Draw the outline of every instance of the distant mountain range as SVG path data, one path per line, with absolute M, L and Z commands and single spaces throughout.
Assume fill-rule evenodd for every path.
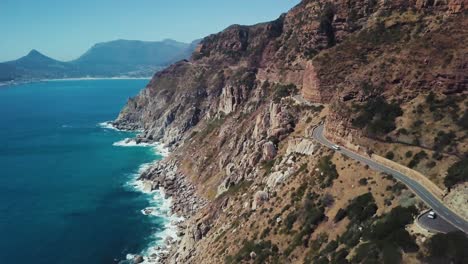
M 56 60 L 44 55 L 36 50 L 32 50 L 25 56 L 16 60 L 0 63 L 0 82 L 13 81 L 25 81 L 43 79 L 78 78 L 85 77 L 116 77 L 120 76 L 139 77 L 150 77 L 157 71 L 175 62 L 189 57 L 199 42 L 199 40 L 189 43 L 183 43 L 168 39 L 168 40 L 153 42 L 130 40 L 118 40 L 96 44 L 76 60 L 65 62 Z

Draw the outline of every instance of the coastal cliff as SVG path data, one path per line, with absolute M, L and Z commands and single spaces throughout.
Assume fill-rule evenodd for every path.
M 424 174 L 441 187 L 446 188 L 446 173 L 452 165 L 465 159 L 468 148 L 466 136 L 468 67 L 466 59 L 468 28 L 466 13 L 468 1 L 460 0 L 434 1 L 322 1 L 305 0 L 275 21 L 249 26 L 233 25 L 221 32 L 204 38 L 189 60 L 180 61 L 157 73 L 142 92 L 129 100 L 113 124 L 120 129 L 133 130 L 142 129 L 137 142 L 157 141 L 170 147 L 171 153 L 165 160 L 153 166 L 140 177 L 155 189 L 163 186 L 174 199 L 173 211 L 188 218 L 179 229 L 180 238 L 162 258 L 166 263 L 239 263 L 296 263 L 341 260 L 362 262 L 367 258 L 381 262 L 387 249 L 399 260 L 417 261 L 430 256 L 419 254 L 426 245 L 414 226 L 397 228 L 409 241 L 392 243 L 390 249 L 363 233 L 361 224 L 370 227 L 389 220 L 395 212 L 402 210 L 407 214 L 414 214 L 425 207 L 411 193 L 391 179 L 319 146 L 312 138 L 312 129 L 324 120 L 328 137 L 347 146 L 362 146 L 401 163 L 405 163 Z M 354 203 L 366 203 L 362 220 L 355 214 Z M 371 256 L 363 256 L 363 241 L 367 241 L 376 253 Z M 391 241 L 391 234 L 384 233 L 385 241 Z M 446 109 L 450 115 L 440 114 Z

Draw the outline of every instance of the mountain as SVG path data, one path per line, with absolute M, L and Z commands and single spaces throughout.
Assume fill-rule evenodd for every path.
M 159 42 L 149 42 L 129 40 L 118 40 L 109 42 L 99 43 L 95 45 L 84 54 L 70 63 L 77 65 L 80 69 L 84 69 L 92 75 L 119 75 L 141 70 L 150 69 L 152 74 L 157 69 L 171 64 L 176 61 L 189 57 L 192 50 L 190 50 L 190 44 L 183 43 L 172 40 L 166 40 Z
M 15 67 L 4 63 L 0 63 L 0 82 L 6 82 L 14 80 L 16 77 L 17 72 Z
M 175 62 L 189 57 L 194 49 L 197 42 L 187 44 L 168 39 L 156 42 L 151 42 L 128 40 L 119 40 L 101 43 L 96 44 L 76 60 L 65 62 L 55 60 L 42 54 L 38 50 L 33 50 L 23 57 L 17 60 L 0 63 L 0 79 L 5 80 L 25 80 L 59 78 L 100 77 L 131 76 L 138 77 L 144 77 L 151 76 L 155 72 Z
M 468 99 L 468 75 L 466 59 L 468 37 L 467 0 L 432 1 L 304 0 L 275 21 L 249 26 L 235 25 L 203 39 L 189 61 L 180 61 L 157 73 L 144 90 L 128 101 L 113 124 L 118 128 L 142 131 L 136 139 L 137 143 L 157 141 L 170 147 L 171 154 L 145 171 L 139 178 L 147 188 L 164 188 L 166 195 L 172 197 L 172 211 L 187 219 L 178 226 L 178 237 L 170 241 L 170 252 L 162 257 L 164 263 L 465 263 L 468 238 L 462 232 L 433 235 L 415 222 L 428 217 L 419 215 L 427 209 L 420 194 L 389 175 L 343 154 L 345 148 L 401 172 L 422 186 L 454 214 L 467 218 L 468 144 L 466 135 Z M 315 134 L 324 127 L 324 136 L 342 148 L 333 150 L 320 144 Z M 457 223 L 451 222 L 450 229 L 455 232 Z
M 3 64 L 15 69 L 14 70 L 16 78 L 22 78 L 23 76 L 34 79 L 39 78 L 56 78 L 65 77 L 68 75 L 72 74 L 75 67 L 69 63 L 58 61 L 44 55 L 36 50 L 31 50 L 27 55 L 17 60 L 4 63 Z
M 27 70 L 34 70 L 41 67 L 49 67 L 53 68 L 57 67 L 59 68 L 64 67 L 64 63 L 53 59 L 42 54 L 36 50 L 31 50 L 27 55 L 17 60 L 10 62 L 9 64 L 13 65 L 19 68 L 21 68 Z

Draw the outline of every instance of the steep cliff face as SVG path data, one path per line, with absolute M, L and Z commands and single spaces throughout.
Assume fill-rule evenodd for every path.
M 190 217 L 185 225 L 184 234 L 176 249 L 164 260 L 174 263 L 216 263 L 241 248 L 239 241 L 231 243 L 218 240 L 229 230 L 235 238 L 250 237 L 260 228 L 250 210 L 269 210 L 268 216 L 282 226 L 281 215 L 291 210 L 283 210 L 273 219 L 273 212 L 287 205 L 287 201 L 275 197 L 275 203 L 266 203 L 273 194 L 293 192 L 302 181 L 318 183 L 303 187 L 314 194 L 317 212 L 324 210 L 325 218 L 318 217 L 311 225 L 327 233 L 323 226 L 338 226 L 342 233 L 347 223 L 333 224 L 331 219 L 339 208 L 318 201 L 328 200 L 327 193 L 337 193 L 336 184 L 353 189 L 357 182 L 347 182 L 347 166 L 355 171 L 366 171 L 361 167 L 334 156 L 333 161 L 344 164 L 337 174 L 324 156 L 329 153 L 315 146 L 311 136 L 312 128 L 324 119 L 329 137 L 350 147 L 384 148 L 372 140 L 403 140 L 396 131 L 415 119 L 413 110 L 430 90 L 438 94 L 437 100 L 454 99 L 449 103 L 456 119 L 466 111 L 467 75 L 466 46 L 468 22 L 465 14 L 468 1 L 457 0 L 439 1 L 343 1 L 319 1 L 305 0 L 275 21 L 251 26 L 234 25 L 217 34 L 206 37 L 197 48 L 190 60 L 179 62 L 156 74 L 146 88 L 126 105 L 115 122 L 116 127 L 127 129 L 141 129 L 140 141 L 158 141 L 171 146 L 172 152 L 166 161 L 155 166 L 141 178 L 172 189 L 171 195 L 183 197 L 176 200 L 175 211 Z M 444 155 L 431 169 L 433 174 L 447 170 L 446 163 L 451 163 L 468 150 L 462 127 L 447 119 L 431 120 L 428 112 L 427 117 L 433 132 L 450 122 L 460 146 L 452 150 L 440 150 Z M 276 251 L 286 251 L 279 257 L 283 264 L 305 259 L 303 252 L 288 248 L 286 241 L 291 241 L 291 233 L 275 234 L 264 235 L 276 242 Z M 309 234 L 298 239 L 305 244 L 319 239 L 313 230 L 301 230 Z M 336 198 L 339 207 L 367 188 Z M 242 227 L 250 233 L 237 233 L 240 219 L 232 213 L 237 212 L 251 225 Z M 388 181 L 374 183 L 382 198 L 392 189 L 378 189 L 392 184 Z M 387 213 L 390 209 L 387 200 L 379 202 L 379 214 Z M 199 200 L 190 199 L 177 189 L 185 190 Z M 414 147 L 434 148 L 432 144 L 414 144 Z M 424 103 L 420 107 L 431 107 Z M 424 134 L 423 130 L 414 132 Z

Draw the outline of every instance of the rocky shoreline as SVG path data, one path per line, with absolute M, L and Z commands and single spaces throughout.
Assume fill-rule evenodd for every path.
M 195 186 L 187 180 L 186 176 L 178 171 L 179 164 L 177 160 L 173 158 L 167 157 L 163 159 L 155 162 L 142 172 L 137 180 L 142 182 L 144 192 L 150 192 L 162 189 L 165 199 L 171 199 L 170 214 L 184 219 L 173 223 L 176 227 L 176 231 L 177 237 L 167 237 L 164 242 L 164 245 L 155 248 L 157 252 L 147 256 L 135 255 L 133 259 L 133 263 L 140 263 L 145 262 L 145 258 L 149 263 L 165 263 L 169 261 L 169 258 L 177 253 L 178 247 L 177 243 L 181 243 L 180 239 L 188 233 L 192 234 L 196 236 L 198 230 L 189 230 L 191 217 L 208 204 L 207 200 L 202 198 L 197 195 Z M 138 144 L 150 144 L 155 143 L 155 139 L 145 135 L 149 134 L 136 122 L 129 121 L 126 119 L 119 119 L 111 123 L 114 128 L 125 131 L 133 131 L 140 132 L 133 140 Z
M 185 177 L 184 175 L 178 172 L 177 162 L 174 160 L 164 160 L 156 162 L 140 175 L 138 180 L 142 182 L 144 191 L 149 192 L 162 189 L 165 199 L 171 198 L 171 214 L 184 218 L 180 221 L 176 221 L 172 223 L 177 227 L 176 233 L 178 237 L 167 237 L 164 242 L 164 245 L 155 248 L 158 253 L 154 253 L 149 256 L 136 255 L 133 259 L 134 264 L 144 262 L 145 258 L 151 263 L 165 263 L 171 255 L 177 251 L 177 247 L 174 246 L 181 237 L 185 235 L 188 225 L 187 223 L 193 215 L 207 204 L 207 201 L 197 196 L 195 188 Z
M 139 180 L 144 181 L 144 188 L 150 191 L 157 190 L 161 188 L 164 190 L 165 198 L 171 197 L 173 202 L 171 208 L 172 213 L 182 217 L 187 218 L 191 216 L 201 208 L 208 203 L 207 201 L 197 196 L 195 192 L 195 187 L 186 180 L 184 175 L 178 172 L 177 162 L 173 160 L 166 161 L 162 160 L 157 162 L 140 175 Z

